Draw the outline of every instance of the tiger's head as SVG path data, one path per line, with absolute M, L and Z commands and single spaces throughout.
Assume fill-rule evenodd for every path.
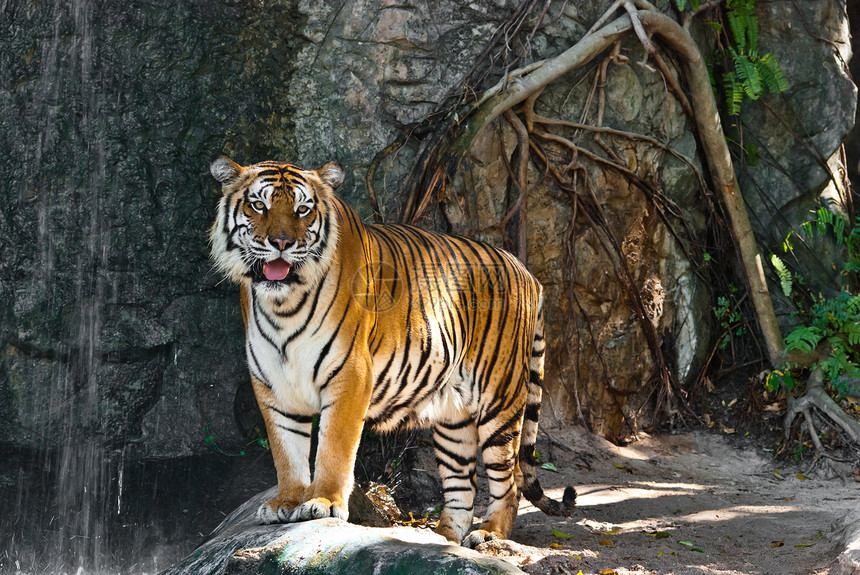
M 337 225 L 333 216 L 333 191 L 343 182 L 344 170 L 335 162 L 327 163 L 318 170 L 303 170 L 291 164 L 266 162 L 244 167 L 223 156 L 210 164 L 210 172 L 221 185 L 223 195 L 219 204 L 217 218 L 210 231 L 212 254 L 216 267 L 229 278 L 237 282 L 250 282 L 263 291 L 273 293 L 287 292 L 293 284 L 312 283 L 324 273 L 323 266 L 337 240 Z

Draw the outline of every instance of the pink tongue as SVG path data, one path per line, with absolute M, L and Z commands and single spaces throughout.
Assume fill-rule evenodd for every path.
M 291 265 L 279 257 L 278 259 L 268 262 L 263 265 L 263 271 L 267 280 L 274 281 L 279 281 L 285 279 L 289 272 Z

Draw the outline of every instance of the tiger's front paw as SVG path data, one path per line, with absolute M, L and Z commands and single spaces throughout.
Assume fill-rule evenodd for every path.
M 288 521 L 295 522 L 331 517 L 347 520 L 349 515 L 347 506 L 344 501 L 330 501 L 329 499 L 318 497 L 309 500 L 303 503 L 293 510 Z
M 294 506 L 290 506 L 280 503 L 278 499 L 273 499 L 261 505 L 258 509 L 256 516 L 258 521 L 262 524 L 285 523 L 290 522 L 290 516 Z
M 476 529 L 468 534 L 462 541 L 462 546 L 473 549 L 482 543 L 495 540 L 502 538 L 499 534 L 481 529 Z

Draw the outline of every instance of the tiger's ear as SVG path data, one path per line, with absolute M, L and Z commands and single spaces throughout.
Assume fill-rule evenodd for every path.
M 217 181 L 223 185 L 231 183 L 238 179 L 244 168 L 225 156 L 221 156 L 210 164 L 210 172 Z
M 317 170 L 317 174 L 324 183 L 330 186 L 332 190 L 336 190 L 343 183 L 345 175 L 344 168 L 337 162 L 333 161 L 327 163 L 319 169 Z

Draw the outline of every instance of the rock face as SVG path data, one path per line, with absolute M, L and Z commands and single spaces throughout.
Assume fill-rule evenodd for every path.
M 276 489 L 263 492 L 230 514 L 200 547 L 180 563 L 165 571 L 160 575 L 237 575 L 265 573 L 286 573 L 298 575 L 334 575 L 346 573 L 374 573 L 382 575 L 496 575 L 524 573 L 511 564 L 447 542 L 444 538 L 429 531 L 405 527 L 385 528 L 364 527 L 333 518 L 283 525 L 258 525 L 253 516 L 262 502 L 273 497 Z
M 0 439 L 38 446 L 61 444 L 71 436 L 96 437 L 104 446 L 138 442 L 143 455 L 173 455 L 205 450 L 207 434 L 227 448 L 243 444 L 252 425 L 240 424 L 247 383 L 237 291 L 210 272 L 206 232 L 213 218 L 217 192 L 207 173 L 208 160 L 222 152 L 245 164 L 273 157 L 315 167 L 335 158 L 348 167 L 343 195 L 366 217 L 364 174 L 374 154 L 454 92 L 499 25 L 520 3 L 507 0 L 402 4 L 357 2 L 315 3 L 302 0 L 143 2 L 78 1 L 37 7 L 23 0 L 0 2 L 0 206 Z M 645 403 L 654 367 L 641 324 L 632 314 L 599 238 L 578 219 L 571 227 L 573 207 L 533 165 L 529 193 L 529 266 L 546 287 L 550 343 L 547 373 L 547 413 L 571 420 L 580 413 L 595 431 L 614 439 L 626 435 L 631 414 L 647 422 Z M 695 376 L 712 340 L 710 288 L 687 258 L 645 192 L 610 171 L 591 170 L 590 183 L 618 240 L 671 369 L 682 383 Z M 828 160 L 853 121 L 854 90 L 831 44 L 807 33 L 806 26 L 840 46 L 846 43 L 844 17 L 836 8 L 800 14 L 788 3 L 766 3 L 761 10 L 762 45 L 778 53 L 794 91 L 766 101 L 796 134 L 811 134 L 814 148 Z M 628 39 L 621 50 L 631 61 L 608 66 L 604 125 L 653 136 L 700 165 L 689 124 L 658 73 L 644 64 L 638 44 Z M 781 233 L 781 219 L 800 220 L 827 181 L 819 163 L 763 111 L 743 118 L 769 160 L 747 173 L 760 189 L 781 188 L 775 210 L 769 201 L 749 200 L 765 235 Z M 507 129 L 500 135 L 489 132 L 476 145 L 456 180 L 459 216 L 451 228 L 501 244 L 498 224 L 511 205 L 505 168 L 497 156 L 501 140 L 510 154 L 515 141 Z M 611 143 L 628 168 L 646 176 L 678 207 L 693 243 L 706 231 L 705 211 L 691 167 L 648 144 L 616 140 Z M 552 24 L 536 32 L 530 43 L 532 59 L 553 56 L 580 38 L 608 2 L 583 2 L 552 8 Z M 559 118 L 580 119 L 593 84 L 594 65 L 549 88 L 539 102 L 538 111 Z M 397 186 L 416 149 L 407 146 L 380 167 L 377 180 L 383 206 L 398 208 Z M 776 183 L 789 165 L 791 183 Z
M 795 269 L 808 283 L 811 291 L 831 294 L 840 289 L 838 250 L 832 241 L 815 238 L 793 242 L 793 255 L 785 255 L 782 245 L 790 230 L 801 233 L 800 224 L 814 218 L 812 212 L 821 204 L 849 219 L 852 201 L 849 197 L 846 160 L 842 155 L 840 147 L 854 123 L 858 93 L 847 67 L 852 55 L 848 16 L 844 8 L 832 3 L 817 5 L 770 2 L 759 7 L 760 43 L 775 55 L 785 69 L 791 85 L 788 92 L 748 104 L 742 114 L 742 131 L 729 134 L 747 146 L 753 143 L 759 157 L 754 165 L 739 158 L 736 163 L 739 181 L 751 213 L 751 219 L 765 255 L 772 251 L 790 262 L 797 261 Z M 784 333 L 791 320 L 792 307 L 775 282 L 772 291 Z

